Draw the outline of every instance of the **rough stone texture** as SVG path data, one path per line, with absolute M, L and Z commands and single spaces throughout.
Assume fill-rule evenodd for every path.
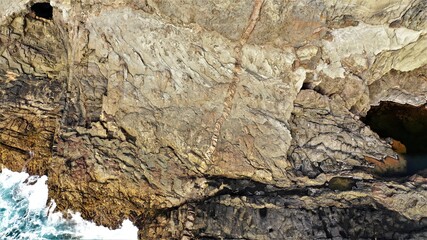
M 0 1 L 0 161 L 5 167 L 49 176 L 50 197 L 56 200 L 59 210 L 72 209 L 100 224 L 117 227 L 124 218 L 130 218 L 140 229 L 141 239 L 240 238 L 252 239 L 309 238 L 426 238 L 426 179 L 418 175 L 400 179 L 381 178 L 376 174 L 382 171 L 400 172 L 406 163 L 392 150 L 390 143 L 382 139 L 360 121 L 370 107 L 384 100 L 421 106 L 427 101 L 426 56 L 426 3 L 422 0 L 388 1 L 282 1 L 276 0 L 232 1 L 159 0 L 79 1 L 52 0 L 53 20 L 41 19 L 29 10 L 34 1 L 24 0 L 11 5 L 8 1 Z
M 351 170 L 360 167 L 368 167 L 368 163 L 364 157 L 372 157 L 378 159 L 383 159 L 389 156 L 398 157 L 380 138 L 361 122 L 357 118 L 357 117 L 345 108 L 345 103 L 339 98 L 331 99 L 312 90 L 302 90 L 294 102 L 295 106 L 290 123 L 292 135 L 292 145 L 288 152 L 288 160 L 293 163 L 293 168 L 299 175 L 306 176 L 313 178 L 322 173 L 329 173 L 339 171 Z

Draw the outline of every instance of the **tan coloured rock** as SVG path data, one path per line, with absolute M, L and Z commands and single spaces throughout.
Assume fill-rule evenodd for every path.
M 427 100 L 425 75 L 426 3 L 421 0 L 389 1 L 281 1 L 277 0 L 235 1 L 176 1 L 150 0 L 88 1 L 52 0 L 53 20 L 48 20 L 29 14 L 30 1 L 18 1 L 15 5 L 0 0 L 0 99 L 0 161 L 5 166 L 19 171 L 24 165 L 31 174 L 49 174 L 50 197 L 56 200 L 59 210 L 73 209 L 100 224 L 117 227 L 124 218 L 130 218 L 140 229 L 140 239 L 244 238 L 253 239 L 318 238 L 425 238 L 425 222 L 420 221 L 427 213 L 422 201 L 426 192 L 418 177 L 407 179 L 414 187 L 375 177 L 370 171 L 376 166 L 386 166 L 398 156 L 389 144 L 360 121 L 371 106 L 385 100 L 422 106 Z M 400 161 L 391 171 L 399 171 L 406 162 Z

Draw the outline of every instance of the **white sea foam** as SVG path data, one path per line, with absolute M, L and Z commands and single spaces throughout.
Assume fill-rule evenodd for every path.
M 112 230 L 102 226 L 97 226 L 92 222 L 84 220 L 79 213 L 70 213 L 72 219 L 65 219 L 60 212 L 54 212 L 56 205 L 53 201 L 47 207 L 48 193 L 48 189 L 46 184 L 47 176 L 30 176 L 26 173 L 13 172 L 4 168 L 0 174 L 0 239 L 64 239 L 137 239 L 137 229 L 129 220 L 125 220 L 120 229 Z

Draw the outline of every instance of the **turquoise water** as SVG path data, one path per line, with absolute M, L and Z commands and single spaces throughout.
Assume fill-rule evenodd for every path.
M 22 173 L 13 172 L 4 168 L 0 174 L 0 239 L 6 239 L 10 240 L 21 239 L 111 239 L 137 239 L 137 228 L 128 220 L 124 221 L 121 228 L 116 230 L 111 230 L 105 227 L 97 226 L 92 222 L 83 220 L 79 213 L 70 213 L 72 219 L 64 219 L 61 213 L 54 212 L 55 206 L 54 201 L 47 204 L 48 198 L 48 189 L 46 184 L 47 176 L 30 176 L 26 173 Z

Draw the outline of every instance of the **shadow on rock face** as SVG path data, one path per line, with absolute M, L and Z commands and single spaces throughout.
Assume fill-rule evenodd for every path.
M 42 3 L 36 3 L 31 6 L 31 11 L 38 17 L 50 20 L 53 16 L 53 8 L 49 3 L 45 2 L 40 2 Z
M 411 175 L 427 168 L 427 106 L 422 106 L 418 107 L 409 105 L 404 105 L 391 102 L 381 102 L 379 106 L 373 106 L 364 119 L 365 123 L 382 138 L 388 138 L 394 150 L 402 156 L 407 162 L 407 169 L 406 174 Z

